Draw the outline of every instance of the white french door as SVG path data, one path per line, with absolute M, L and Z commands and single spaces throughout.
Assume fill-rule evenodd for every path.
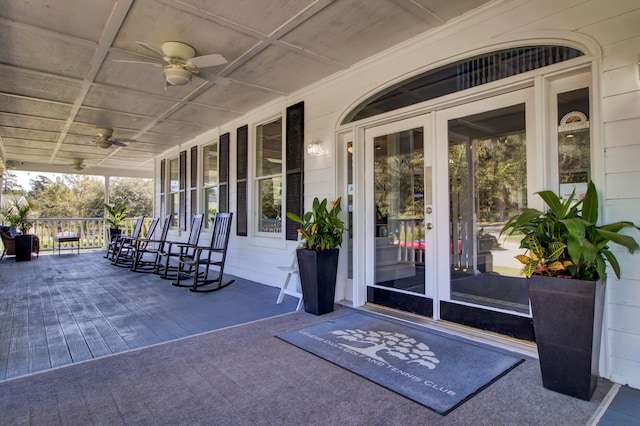
M 362 140 L 364 172 L 360 175 L 365 193 L 354 217 L 354 226 L 362 236 L 360 248 L 364 251 L 364 280 L 358 280 L 367 302 L 423 315 L 511 334 L 502 324 L 518 328 L 521 319 L 526 330 L 530 316 L 525 281 L 517 282 L 520 269 L 513 256 L 519 253 L 518 242 L 499 235 L 507 216 L 528 204 L 528 188 L 536 188 L 545 170 L 536 152 L 533 89 L 524 89 L 494 97 L 366 129 Z
M 378 126 L 365 130 L 364 140 L 365 188 L 364 205 L 365 217 L 358 217 L 364 233 L 365 261 L 365 277 L 367 301 L 429 316 L 433 315 L 433 295 L 436 273 L 435 268 L 433 230 L 435 226 L 433 187 L 433 176 L 434 172 L 431 113 L 409 119 Z
M 447 207 L 435 210 L 437 224 L 447 224 L 436 228 L 438 274 L 434 317 L 512 335 L 510 327 L 526 327 L 529 320 L 529 304 L 525 281 L 520 276 L 520 266 L 514 256 L 521 253 L 518 239 L 510 239 L 500 235 L 501 228 L 510 215 L 528 205 L 528 188 L 535 188 L 543 177 L 544 167 L 537 162 L 534 120 L 534 92 L 532 88 L 513 92 L 439 111 L 435 115 L 435 131 L 437 143 L 435 163 L 443 166 L 437 172 L 435 204 Z

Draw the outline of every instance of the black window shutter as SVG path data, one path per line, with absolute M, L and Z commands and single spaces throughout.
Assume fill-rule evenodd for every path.
M 220 136 L 219 151 L 219 207 L 218 205 L 220 213 L 228 213 L 229 211 L 228 197 L 229 189 L 229 153 L 230 133 L 226 133 Z
M 179 186 L 180 190 L 179 195 L 179 226 L 180 230 L 186 230 L 186 219 L 187 215 L 186 208 L 186 194 L 185 190 L 186 184 L 186 151 L 181 151 L 179 157 Z
M 160 216 L 164 218 L 166 211 L 165 197 L 166 189 L 166 161 L 164 158 L 160 163 L 160 180 L 161 184 L 160 193 Z
M 248 218 L 247 187 L 248 165 L 248 124 L 237 129 L 237 209 L 236 232 L 237 236 L 248 236 Z
M 303 216 L 304 195 L 304 101 L 287 108 L 286 125 L 286 212 L 291 212 L 299 216 Z M 285 226 L 286 239 L 294 241 L 298 240 L 298 235 L 297 230 L 299 226 L 297 223 L 287 218 Z
M 163 194 L 166 192 L 166 161 L 164 158 L 160 163 L 160 178 L 161 184 L 160 193 Z
M 198 147 L 192 147 L 190 151 L 191 156 L 190 161 L 190 188 L 196 188 L 198 183 L 197 165 L 198 163 Z

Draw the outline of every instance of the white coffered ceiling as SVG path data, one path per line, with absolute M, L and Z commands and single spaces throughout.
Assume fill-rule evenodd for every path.
M 6 169 L 71 173 L 73 160 L 82 159 L 86 167 L 83 173 L 121 176 L 151 176 L 153 157 L 176 145 L 241 116 L 264 103 L 288 94 L 448 21 L 487 2 L 482 0 L 87 0 L 4 0 L 0 9 L 0 155 Z M 226 64 L 205 69 L 208 80 L 195 76 L 189 85 L 165 87 L 162 69 L 149 65 L 117 62 L 113 60 L 157 61 L 155 53 L 135 42 L 145 42 L 160 50 L 163 41 L 179 41 L 194 46 L 197 56 L 220 53 L 228 60 Z M 100 148 L 91 143 L 96 134 L 96 126 L 112 128 L 114 138 L 135 139 L 124 147 Z M 214 83 L 216 74 L 228 80 L 227 86 Z

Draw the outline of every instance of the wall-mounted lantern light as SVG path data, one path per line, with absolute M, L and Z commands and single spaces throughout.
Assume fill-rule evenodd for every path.
M 321 146 L 318 140 L 313 142 L 307 145 L 307 153 L 308 155 L 315 156 L 320 155 L 321 151 Z

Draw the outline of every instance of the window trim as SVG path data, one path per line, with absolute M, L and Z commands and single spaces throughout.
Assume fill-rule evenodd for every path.
M 286 159 L 285 134 L 285 118 L 281 113 L 256 123 L 253 126 L 253 167 L 250 168 L 251 177 L 253 182 L 251 186 L 253 194 L 251 198 L 254 200 L 256 208 L 254 209 L 253 222 L 254 231 L 253 235 L 257 237 L 273 238 L 282 239 L 283 235 L 286 212 L 286 202 L 285 163 Z M 258 160 L 258 127 L 270 124 L 280 120 L 280 148 L 281 160 L 280 173 L 257 176 Z M 280 232 L 271 232 L 261 231 L 259 212 L 260 212 L 259 185 L 261 181 L 280 177 L 280 200 L 281 202 L 280 207 L 281 211 L 280 216 Z

